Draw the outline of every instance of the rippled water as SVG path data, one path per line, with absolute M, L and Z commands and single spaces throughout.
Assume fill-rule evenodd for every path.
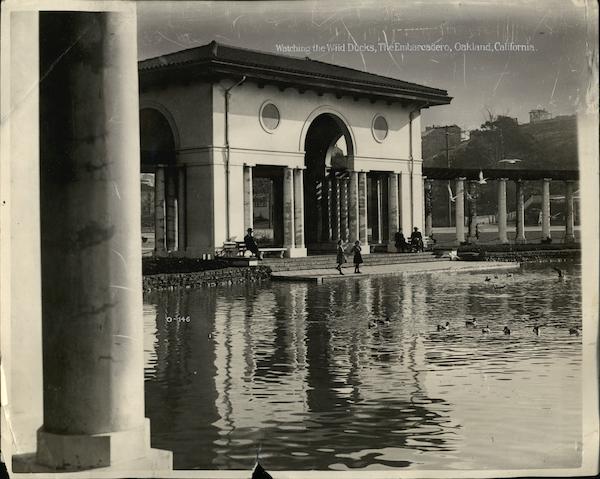
M 146 410 L 152 422 L 152 446 L 173 450 L 176 469 L 252 469 L 259 444 L 261 461 L 268 470 L 304 470 L 385 469 L 390 467 L 480 469 L 579 467 L 581 458 L 581 337 L 569 336 L 569 327 L 581 325 L 579 266 L 562 264 L 570 278 L 560 283 L 550 265 L 527 265 L 510 276 L 505 273 L 471 273 L 372 278 L 315 285 L 279 283 L 157 293 L 145 296 Z M 465 326 L 465 319 L 473 317 L 491 329 L 490 335 Z M 435 325 L 449 320 L 450 330 L 438 332 Z M 543 324 L 539 337 L 532 333 L 534 323 Z M 505 324 L 512 329 L 510 337 L 501 333 Z

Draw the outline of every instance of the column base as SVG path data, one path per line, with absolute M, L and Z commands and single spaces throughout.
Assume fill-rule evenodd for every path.
M 525 238 L 516 238 L 515 241 L 515 243 L 519 244 L 523 244 L 527 243 L 527 239 Z
M 367 243 L 362 244 L 361 242 L 361 249 L 362 247 L 361 255 L 367 255 L 371 253 L 371 246 Z
M 394 242 L 389 242 L 387 246 L 387 252 L 389 253 L 393 253 L 400 252 L 402 251 L 398 251 L 398 249 L 396 247 Z
M 15 456 L 13 460 L 13 469 L 19 468 L 19 472 L 59 471 L 65 472 L 109 467 L 124 470 L 136 465 L 140 467 L 152 466 L 156 470 L 172 470 L 172 452 L 150 448 L 150 425 L 149 420 L 145 418 L 144 425 L 130 430 L 90 435 L 64 435 L 51 433 L 40 429 L 38 433 L 37 453 L 33 455 Z M 20 468 L 26 468 L 28 471 L 21 471 Z
M 285 251 L 285 256 L 289 258 L 304 257 L 308 256 L 307 255 L 307 248 L 287 248 L 286 253 Z
M 563 239 L 563 243 L 575 243 L 575 236 L 573 235 L 568 235 L 570 236 L 565 236 Z

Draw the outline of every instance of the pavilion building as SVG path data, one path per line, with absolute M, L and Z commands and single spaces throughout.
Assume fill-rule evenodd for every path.
M 247 228 L 253 227 L 261 244 L 285 248 L 286 256 L 295 257 L 332 250 L 338 239 L 348 242 L 360 241 L 366 254 L 371 244 L 393 249 L 394 235 L 401 227 L 407 235 L 414 227 L 423 228 L 424 216 L 420 112 L 431 106 L 449 104 L 451 100 L 446 91 L 305 58 L 295 58 L 213 43 L 139 62 L 141 151 L 142 172 L 155 174 L 155 254 L 198 257 L 214 254 L 227 241 L 242 240 Z

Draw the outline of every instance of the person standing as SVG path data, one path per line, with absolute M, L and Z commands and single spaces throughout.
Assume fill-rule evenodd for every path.
M 353 260 L 355 268 L 354 274 L 355 273 L 360 273 L 360 266 L 363 262 L 362 255 L 361 253 L 362 249 L 360 245 L 360 241 L 356 240 L 352 250 L 354 254 Z
M 346 262 L 346 259 L 344 251 L 343 246 L 342 240 L 338 240 L 337 245 L 337 259 L 336 257 L 337 264 L 336 268 L 342 276 L 344 274 L 342 271 L 342 264 Z

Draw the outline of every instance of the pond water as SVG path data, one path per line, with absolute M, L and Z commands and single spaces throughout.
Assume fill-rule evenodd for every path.
M 404 468 L 427 469 L 497 469 L 579 467 L 581 459 L 581 337 L 569 335 L 569 328 L 581 325 L 580 266 L 561 263 L 569 278 L 560 282 L 549 264 L 524 265 L 510 276 L 505 272 L 447 274 L 370 278 L 321 284 L 269 283 L 221 288 L 159 292 L 145 296 L 145 362 L 146 412 L 152 423 L 152 447 L 171 449 L 177 469 L 252 469 L 259 446 L 261 462 L 267 470 L 331 470 Z M 477 317 L 478 328 L 466 327 L 466 318 Z M 437 332 L 436 325 L 450 321 L 450 330 Z M 539 337 L 531 329 L 536 323 L 543 325 Z M 489 325 L 491 333 L 483 334 L 480 327 Z M 501 332 L 508 324 L 511 335 Z

